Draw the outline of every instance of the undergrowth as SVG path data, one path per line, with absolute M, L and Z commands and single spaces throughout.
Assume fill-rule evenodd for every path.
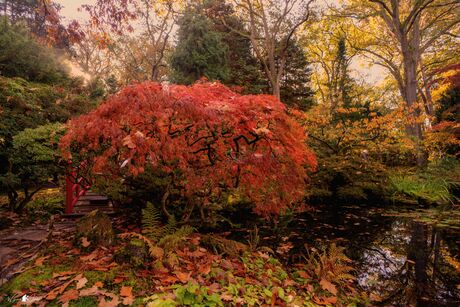
M 413 173 L 397 173 L 390 176 L 390 180 L 393 199 L 400 197 L 406 197 L 417 201 L 422 204 L 426 203 L 431 204 L 452 204 L 458 201 L 458 196 L 454 195 L 460 186 L 460 161 L 449 159 L 432 162 L 426 169 L 420 170 Z

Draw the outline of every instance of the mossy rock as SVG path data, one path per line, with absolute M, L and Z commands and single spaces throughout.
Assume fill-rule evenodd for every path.
M 351 186 L 346 186 L 338 188 L 336 194 L 337 194 L 337 198 L 342 201 L 363 201 L 367 200 L 367 195 L 361 186 L 355 186 L 349 185 Z
M 122 248 L 115 253 L 115 260 L 119 263 L 128 263 L 132 266 L 137 268 L 141 268 L 145 267 L 145 264 L 149 262 L 149 256 L 147 252 L 147 248 L 144 242 L 141 240 L 134 238 L 129 241 L 127 245 Z
M 237 241 L 232 240 L 221 237 L 217 235 L 208 234 L 201 236 L 201 242 L 204 247 L 214 251 L 215 253 L 220 254 L 229 255 L 235 257 L 241 256 L 244 252 L 249 251 L 249 247 L 246 245 Z
M 76 232 L 76 244 L 85 248 L 91 249 L 95 247 L 100 245 L 104 246 L 108 246 L 114 244 L 115 236 L 110 218 L 105 214 L 98 210 L 94 210 L 85 216 L 80 219 L 77 223 Z

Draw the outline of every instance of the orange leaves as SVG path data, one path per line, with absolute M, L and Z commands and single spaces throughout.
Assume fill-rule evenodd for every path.
M 64 151 L 71 154 L 74 164 L 86 161 L 89 168 L 82 172 L 109 177 L 112 181 L 128 175 L 136 176 L 145 171 L 147 166 L 163 171 L 167 175 L 179 171 L 183 176 L 181 180 L 177 179 L 176 184 L 190 197 L 202 194 L 203 187 L 208 187 L 211 194 L 206 197 L 216 199 L 222 195 L 222 190 L 238 189 L 241 196 L 253 201 L 256 212 L 265 215 L 276 214 L 302 199 L 307 169 L 314 169 L 316 165 L 315 155 L 305 145 L 305 134 L 303 128 L 287 114 L 283 104 L 271 95 L 253 95 L 243 96 L 218 83 L 201 82 L 189 87 L 177 85 L 162 86 L 156 83 L 148 82 L 137 85 L 128 86 L 94 111 L 70 122 L 68 132 L 60 144 Z M 77 157 L 83 157 L 83 161 L 76 161 Z
M 321 279 L 320 284 L 321 287 L 325 290 L 329 291 L 331 294 L 336 295 L 337 295 L 337 289 L 335 285 L 334 285 L 330 282 L 325 279 Z
M 317 297 L 313 297 L 313 300 L 316 304 L 321 305 L 333 305 L 337 303 L 337 297 L 323 297 L 319 298 Z
M 132 287 L 122 286 L 120 291 L 120 295 L 123 299 L 122 303 L 124 304 L 122 305 L 132 305 L 134 301 L 134 297 L 132 291 Z
M 52 300 L 56 299 L 58 295 L 62 294 L 67 288 L 70 285 L 75 281 L 76 281 L 82 278 L 82 275 L 80 274 L 74 278 L 55 288 L 46 295 L 46 300 L 52 301 Z M 72 294 L 67 294 L 67 297 L 71 297 Z M 69 275 L 67 274 L 62 273 L 58 275 Z

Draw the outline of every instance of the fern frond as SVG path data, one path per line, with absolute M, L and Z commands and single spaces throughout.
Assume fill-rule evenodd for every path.
M 175 233 L 177 229 L 177 224 L 176 220 L 174 216 L 170 216 L 168 219 L 168 223 L 163 227 L 163 236 L 169 235 Z
M 157 245 L 161 247 L 167 252 L 171 251 L 177 248 L 184 240 L 186 238 L 194 232 L 194 228 L 190 226 L 186 225 L 185 225 L 170 234 L 168 234 L 163 237 L 158 241 Z
M 133 232 L 127 232 L 129 233 L 124 233 L 119 235 L 119 237 L 123 239 L 133 237 L 138 239 L 142 241 L 147 245 L 149 252 L 150 256 L 154 258 L 155 259 L 159 259 L 163 257 L 164 253 L 163 249 L 155 245 L 153 241 L 149 238 L 141 234 Z
M 164 235 L 164 229 L 161 223 L 161 215 L 159 210 L 151 202 L 147 202 L 146 208 L 142 210 L 142 228 L 143 228 L 142 232 L 148 237 L 155 242 Z

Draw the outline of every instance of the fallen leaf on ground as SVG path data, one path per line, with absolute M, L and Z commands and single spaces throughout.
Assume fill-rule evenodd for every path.
M 99 306 L 104 307 L 115 307 L 119 305 L 120 304 L 119 297 L 112 293 L 104 291 L 100 291 L 99 293 L 107 297 L 111 298 L 111 300 L 110 301 L 106 300 L 102 297 L 100 297 L 99 302 Z
M 302 278 L 308 279 L 312 277 L 306 272 L 304 271 L 298 271 L 299 276 Z
M 35 265 L 38 266 L 42 266 L 45 260 L 49 258 L 51 256 L 45 256 L 43 257 L 37 258 L 35 261 Z
M 95 286 L 99 288 L 103 288 L 103 282 L 99 281 L 95 283 L 94 286 Z
M 54 279 L 64 276 L 72 275 L 76 273 L 77 272 L 71 271 L 63 271 L 65 272 L 60 272 L 54 273 L 52 274 L 52 278 Z
M 81 239 L 81 243 L 83 247 L 89 247 L 91 244 L 90 240 L 89 242 L 88 239 L 86 237 L 82 237 Z
M 120 292 L 120 296 L 124 297 L 128 297 L 133 295 L 132 292 L 132 287 L 124 286 L 122 286 Z
M 67 291 L 62 294 L 59 300 L 59 302 L 64 303 L 66 303 L 72 300 L 78 299 L 79 298 L 79 294 L 78 290 L 74 289 L 72 289 Z
M 321 288 L 328 291 L 332 294 L 335 295 L 337 295 L 337 288 L 330 282 L 324 279 L 321 279 L 320 284 Z
M 337 302 L 337 297 L 323 297 L 321 298 L 313 297 L 313 301 L 317 304 L 321 305 L 325 305 L 336 304 Z
M 86 284 L 88 281 L 88 279 L 84 277 L 80 277 L 82 278 L 77 279 L 77 283 L 76 288 L 78 290 L 82 289 Z
M 98 252 L 99 251 L 95 250 L 93 252 L 88 255 L 84 256 L 82 256 L 81 255 L 80 260 L 85 261 L 91 261 L 97 257 L 98 253 Z
M 94 285 L 90 288 L 84 289 L 80 291 L 80 296 L 91 296 L 98 295 L 100 290 L 98 288 L 96 285 Z
M 55 288 L 47 294 L 46 299 L 51 301 L 55 299 L 56 299 L 57 296 L 64 292 L 67 287 L 75 280 L 73 278 L 62 285 Z
M 118 284 L 122 282 L 126 279 L 126 277 L 118 276 L 120 277 L 116 277 L 113 281 L 114 284 Z
M 13 259 L 11 259 L 7 261 L 4 265 L 4 269 L 5 268 L 17 263 L 18 261 L 19 263 L 19 259 L 15 258 Z
M 185 283 L 190 280 L 191 272 L 187 273 L 178 271 L 176 272 L 175 273 L 175 274 L 179 280 L 183 283 Z
M 221 294 L 220 297 L 223 301 L 233 301 L 233 296 L 229 294 L 225 293 L 223 294 Z

